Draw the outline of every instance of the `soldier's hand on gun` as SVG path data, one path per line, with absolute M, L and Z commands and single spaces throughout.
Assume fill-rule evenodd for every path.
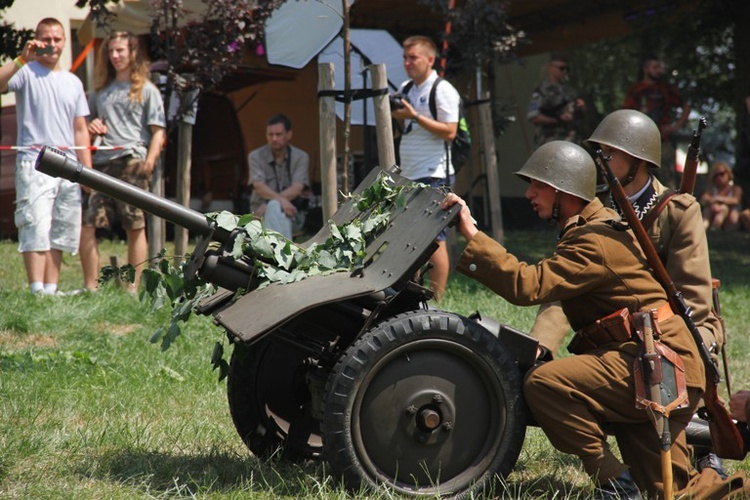
M 472 216 L 470 210 L 463 199 L 454 193 L 449 193 L 443 201 L 440 207 L 444 210 L 447 210 L 451 207 L 457 204 L 461 205 L 457 227 L 460 233 L 466 238 L 467 242 L 473 238 L 478 232 L 476 225 L 476 221 Z
M 747 422 L 747 415 L 746 410 L 748 401 L 750 401 L 750 391 L 746 390 L 742 390 L 731 395 L 729 403 L 731 417 L 740 422 Z

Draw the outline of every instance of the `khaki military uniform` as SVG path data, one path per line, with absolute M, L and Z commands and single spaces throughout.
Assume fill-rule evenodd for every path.
M 567 112 L 575 114 L 575 102 L 577 94 L 573 88 L 567 85 L 554 83 L 546 78 L 532 93 L 527 113 L 527 119 L 531 119 L 540 114 L 550 117 L 559 119 L 561 115 Z M 539 146 L 554 140 L 563 140 L 576 142 L 578 138 L 575 121 L 566 123 L 561 121 L 555 125 L 536 125 L 535 130 L 535 145 Z
M 558 301 L 573 328 L 577 330 L 590 325 L 600 318 L 625 307 L 634 312 L 659 308 L 667 302 L 666 294 L 649 271 L 644 257 L 632 233 L 617 227 L 618 215 L 595 198 L 581 213 L 567 221 L 554 255 L 534 265 L 521 262 L 502 246 L 482 233 L 478 233 L 463 252 L 457 266 L 458 270 L 482 283 L 513 304 L 526 306 Z M 645 410 L 637 409 L 635 404 L 633 366 L 640 347 L 633 341 L 608 343 L 581 355 L 568 357 L 539 365 L 528 373 L 524 385 L 525 398 L 536 421 L 557 449 L 580 457 L 587 473 L 596 481 L 603 482 L 618 476 L 628 469 L 607 447 L 606 437 L 609 432 L 616 437 L 625 462 L 631 464 L 630 471 L 637 485 L 652 496 L 662 490 L 658 438 Z M 712 470 L 700 475 L 691 469 L 684 430 L 703 392 L 705 380 L 704 368 L 696 347 L 681 317 L 672 316 L 658 324 L 662 342 L 676 352 L 684 363 L 689 396 L 688 407 L 673 411 L 669 422 L 674 442 L 672 449 L 675 488 L 700 498 L 723 497 L 733 488 L 743 487 L 743 477 L 735 477 L 723 482 Z
M 670 201 L 653 224 L 647 231 L 670 277 L 692 311 L 692 318 L 702 335 L 704 342 L 709 349 L 713 346 L 717 349 L 723 345 L 725 337 L 723 327 L 719 319 L 712 311 L 712 294 L 711 273 L 707 240 L 703 226 L 700 207 L 693 196 L 688 194 L 677 194 Z M 538 339 L 542 345 L 548 348 L 554 356 L 571 328 L 559 304 L 544 304 L 540 309 L 530 335 Z M 652 181 L 656 195 L 661 195 L 667 189 L 653 176 Z

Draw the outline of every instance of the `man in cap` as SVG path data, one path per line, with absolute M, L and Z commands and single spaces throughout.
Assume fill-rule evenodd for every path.
M 559 52 L 552 52 L 547 68 L 547 77 L 533 92 L 530 101 L 526 118 L 535 126 L 535 147 L 554 140 L 565 140 L 575 142 L 579 140 L 577 126 L 586 108 L 584 100 L 578 97 L 576 90 L 566 84 L 569 70 L 569 62 L 566 54 Z

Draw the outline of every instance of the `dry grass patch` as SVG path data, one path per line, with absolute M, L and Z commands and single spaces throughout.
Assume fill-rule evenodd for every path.
M 107 333 L 119 337 L 121 337 L 129 335 L 136 331 L 140 325 L 132 324 L 112 324 L 104 322 L 101 322 L 96 325 L 96 331 L 98 332 Z
M 53 337 L 48 335 L 34 334 L 20 334 L 10 331 L 0 331 L 0 346 L 15 350 L 31 347 L 42 347 L 46 348 L 57 347 L 57 340 Z

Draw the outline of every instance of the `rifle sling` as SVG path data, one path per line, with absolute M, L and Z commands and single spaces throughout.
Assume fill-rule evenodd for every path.
M 650 229 L 669 202 L 677 193 L 671 190 L 667 190 L 658 197 L 654 205 L 642 219 L 642 223 L 647 232 Z

